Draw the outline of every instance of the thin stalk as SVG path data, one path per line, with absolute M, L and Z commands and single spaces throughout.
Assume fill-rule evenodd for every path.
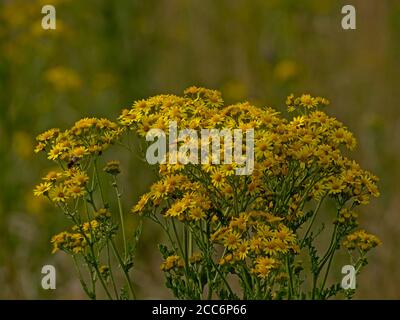
M 252 290 L 252 286 L 249 284 L 247 276 L 248 275 L 247 270 L 243 267 L 242 266 L 243 274 L 242 272 L 243 277 L 241 277 L 243 282 L 244 282 L 245 286 L 246 287 L 248 292 L 250 293 L 254 290 Z M 243 299 L 246 300 L 248 299 L 248 295 L 246 294 L 246 290 L 245 290 Z
M 96 261 L 93 266 L 95 270 L 98 277 L 99 278 L 104 290 L 105 290 L 107 296 L 110 300 L 114 300 L 113 299 L 101 274 L 98 268 L 97 261 Z M 95 256 L 93 248 L 90 245 L 90 249 L 94 259 L 96 259 Z
M 331 264 L 332 263 L 335 252 L 334 250 L 333 252 L 329 259 L 327 267 L 323 280 L 320 291 L 321 293 L 324 288 L 326 283 L 330 268 Z
M 173 230 L 178 246 L 181 253 L 182 257 L 184 256 L 184 252 L 180 241 L 179 242 L 179 238 L 178 234 L 174 220 L 174 218 L 172 218 L 172 222 Z
M 112 284 L 114 291 L 114 293 L 116 297 L 117 300 L 118 298 L 118 290 L 117 290 L 113 274 L 111 263 L 110 254 L 109 243 L 107 240 L 107 259 L 110 272 L 110 276 Z
M 75 268 L 78 274 L 79 279 L 83 289 L 84 289 L 85 293 L 89 296 L 90 299 L 95 300 L 96 298 L 95 286 L 93 287 L 92 292 L 90 292 L 87 286 L 87 285 L 83 279 L 80 269 L 76 260 L 76 259 L 75 255 L 72 255 L 72 256 L 74 263 Z M 93 280 L 93 278 L 91 275 L 91 279 Z
M 97 182 L 99 186 L 101 198 L 103 203 L 103 206 L 105 206 L 105 199 L 102 186 L 100 182 L 99 174 L 97 164 L 97 159 L 95 159 L 94 162 L 95 174 Z
M 316 287 L 318 275 L 319 273 L 315 274 L 313 274 L 313 281 L 312 294 L 311 299 L 314 300 L 315 296 Z
M 209 261 L 211 262 L 213 266 L 219 274 L 221 278 L 226 286 L 229 292 L 232 296 L 233 298 L 234 294 L 227 281 L 223 275 L 222 274 L 218 267 L 218 265 L 217 267 L 212 259 Z
M 97 260 L 91 240 L 88 239 L 80 224 L 74 217 L 75 216 L 71 216 L 71 217 L 74 222 L 78 227 L 81 233 L 84 237 L 89 246 L 90 252 L 92 255 L 92 257 L 94 260 L 92 264 L 93 264 L 93 268 L 94 268 L 103 288 L 106 293 L 107 297 L 111 300 L 113 300 L 106 285 L 102 276 L 98 268 L 98 265 Z
M 306 239 L 311 229 L 316 217 L 322 203 L 325 197 L 326 196 L 322 197 L 318 203 L 317 207 L 316 208 L 313 213 L 312 219 L 303 238 L 301 242 L 300 247 L 301 249 L 303 246 L 304 242 Z
M 189 263 L 188 258 L 189 260 L 188 253 L 189 249 L 188 242 L 188 230 L 186 225 L 184 225 L 183 239 L 184 247 L 184 259 L 186 268 L 190 267 L 189 266 Z
M 125 266 L 121 258 L 115 245 L 113 241 L 111 239 L 111 246 L 118 261 L 122 269 L 127 282 L 130 290 L 134 299 L 136 299 L 136 295 L 130 279 L 129 275 L 126 270 Z
M 293 283 L 292 272 L 291 270 L 289 257 L 287 255 L 286 261 L 286 265 L 287 271 L 289 278 L 289 282 L 288 299 L 289 301 L 292 297 L 293 293 Z
M 121 225 L 122 233 L 124 248 L 124 259 L 126 262 L 127 258 L 127 254 L 128 254 L 126 238 L 125 231 L 124 222 L 123 211 L 121 201 L 121 195 L 118 188 L 117 183 L 116 177 L 114 175 L 113 178 L 113 187 L 115 191 L 117 198 L 119 214 Z

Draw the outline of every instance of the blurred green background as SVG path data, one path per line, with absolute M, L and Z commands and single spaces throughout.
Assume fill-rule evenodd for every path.
M 400 143 L 399 75 L 400 67 L 400 1 L 396 0 L 323 0 L 157 0 L 109 0 L 50 0 L 0 0 L 0 298 L 84 298 L 70 258 L 61 253 L 52 256 L 49 241 L 52 235 L 64 229 L 67 225 L 64 216 L 43 200 L 33 197 L 32 188 L 49 168 L 49 163 L 43 155 L 37 156 L 33 153 L 34 136 L 51 127 L 67 128 L 81 117 L 90 116 L 116 118 L 122 108 L 129 107 L 134 100 L 161 93 L 181 93 L 187 86 L 198 85 L 221 90 L 227 103 L 246 100 L 284 110 L 284 100 L 289 93 L 309 93 L 326 97 L 332 102 L 328 112 L 342 121 L 356 134 L 359 144 L 353 156 L 364 167 L 380 177 L 381 197 L 362 209 L 361 223 L 367 230 L 377 234 L 384 243 L 371 254 L 370 264 L 358 280 L 359 289 L 356 298 L 400 298 L 400 259 L 397 254 L 400 243 L 399 191 Z M 159 270 L 160 257 L 156 245 L 160 237 L 149 224 L 145 230 L 135 273 L 141 298 L 170 298 Z M 147 188 L 152 180 L 151 169 L 124 154 L 124 207 L 129 208 Z M 57 269 L 57 290 L 45 291 L 40 287 L 41 269 L 44 264 L 54 264 Z M 357 9 L 357 30 L 342 30 L 341 25 L 341 7 L 352 3 Z M 41 29 L 41 9 L 44 4 L 53 4 L 57 11 L 57 30 Z M 340 265 L 334 271 L 340 276 Z

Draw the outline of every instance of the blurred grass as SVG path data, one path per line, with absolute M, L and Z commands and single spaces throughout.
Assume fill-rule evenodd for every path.
M 399 182 L 400 118 L 398 84 L 400 41 L 400 1 L 353 0 L 357 13 L 357 31 L 341 30 L 341 7 L 348 2 L 333 0 L 251 0 L 191 1 L 177 0 L 121 1 L 91 0 L 83 1 L 53 0 L 57 13 L 57 30 L 47 31 L 41 29 L 41 7 L 48 2 L 37 0 L 0 0 L 0 202 L 0 298 L 83 298 L 69 258 L 61 254 L 51 256 L 49 242 L 51 236 L 65 227 L 64 217 L 45 202 L 33 197 L 31 188 L 49 167 L 43 156 L 34 156 L 32 149 L 36 134 L 51 127 L 66 128 L 81 117 L 91 116 L 116 118 L 121 108 L 127 107 L 135 100 L 157 93 L 180 93 L 189 85 L 199 85 L 221 90 L 227 103 L 249 99 L 256 104 L 273 106 L 283 111 L 283 103 L 287 94 L 308 92 L 327 97 L 332 103 L 329 112 L 345 123 L 357 136 L 359 144 L 354 156 L 362 165 L 379 176 L 382 196 L 363 210 L 362 224 L 382 239 L 384 244 L 371 255 L 370 265 L 360 277 L 357 298 L 400 298 L 400 261 L 395 252 L 400 243 Z M 160 237 L 149 224 L 145 230 L 136 272 L 142 298 L 170 297 L 159 272 L 159 257 L 156 246 Z M 133 157 L 124 155 L 122 159 L 125 169 L 124 198 L 126 209 L 131 206 L 152 180 L 151 169 Z M 49 293 L 40 288 L 40 269 L 46 263 L 55 264 L 58 270 L 58 289 Z M 336 267 L 339 278 L 341 266 Z M 121 155 L 117 151 L 109 157 Z

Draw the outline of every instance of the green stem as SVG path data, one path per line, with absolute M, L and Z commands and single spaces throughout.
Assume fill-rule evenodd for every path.
M 313 279 L 312 294 L 311 299 L 314 300 L 315 298 L 315 294 L 317 282 L 318 276 L 319 273 L 315 274 L 313 274 Z
M 128 273 L 127 273 L 125 265 L 122 260 L 115 245 L 113 241 L 111 239 L 111 246 L 118 261 L 122 269 L 127 282 L 130 290 L 134 299 L 136 299 L 136 295 L 132 284 Z
M 252 286 L 249 284 L 248 279 L 248 275 L 247 271 L 245 267 L 242 267 L 242 277 L 241 277 L 243 282 L 244 282 L 246 289 L 247 287 L 247 292 L 244 290 L 245 291 L 244 294 L 243 299 L 246 300 L 248 299 L 248 295 L 251 294 L 253 290 L 252 291 Z M 248 294 L 247 293 L 248 292 Z
M 114 291 L 114 293 L 116 297 L 117 300 L 118 298 L 118 290 L 117 290 L 113 274 L 111 263 L 110 254 L 109 243 L 107 240 L 107 259 L 110 272 L 110 276 L 112 284 Z
M 227 281 L 224 276 L 219 269 L 218 266 L 217 267 L 212 259 L 210 259 L 210 261 L 217 272 L 220 276 L 226 286 L 228 290 L 231 295 L 231 299 L 233 299 L 234 294 Z
M 289 301 L 292 297 L 293 293 L 293 285 L 292 270 L 291 270 L 289 257 L 287 255 L 286 260 L 286 265 L 287 271 L 289 278 L 289 282 L 288 280 L 289 285 L 288 292 L 288 299 Z
M 126 262 L 127 258 L 127 254 L 128 254 L 126 238 L 125 232 L 124 221 L 122 205 L 121 200 L 121 195 L 118 188 L 117 183 L 116 177 L 114 175 L 113 178 L 113 187 L 115 191 L 117 198 L 119 214 L 121 225 L 122 233 L 124 248 L 124 259 Z
M 327 252 L 325 254 L 321 260 L 318 270 L 320 272 L 325 264 L 329 258 L 332 250 L 334 251 L 337 244 L 336 237 L 337 229 L 337 225 L 335 225 Z
M 335 252 L 334 250 L 331 256 L 330 256 L 326 271 L 324 276 L 320 291 L 321 292 L 322 292 L 325 286 L 329 272 L 330 268 Z
M 173 230 L 178 246 L 179 249 L 181 253 L 182 257 L 184 257 L 184 252 L 180 241 L 179 238 L 178 234 L 174 220 L 174 218 L 172 218 L 172 222 Z
M 207 300 L 211 300 L 212 298 L 213 291 L 212 286 L 211 280 L 210 277 L 209 269 L 208 266 L 206 272 L 208 287 L 208 291 Z
M 79 280 L 83 289 L 90 299 L 95 300 L 96 298 L 95 285 L 93 285 L 93 287 L 92 292 L 90 292 L 87 286 L 87 285 L 83 279 L 80 269 L 76 260 L 76 259 L 75 255 L 72 255 L 73 260 L 76 271 L 77 271 Z M 94 282 L 92 274 L 91 275 L 91 280 Z
M 93 261 L 89 264 L 93 265 L 93 269 L 94 268 L 103 288 L 106 293 L 107 297 L 111 300 L 113 300 L 106 285 L 102 276 L 98 268 L 98 264 L 97 260 L 91 240 L 87 237 L 85 232 L 83 231 L 82 227 L 79 222 L 79 221 L 76 220 L 74 216 L 70 215 L 75 224 L 78 226 L 80 232 L 83 236 L 88 244 Z
M 103 203 L 103 206 L 105 206 L 105 199 L 102 186 L 100 182 L 99 174 L 97 164 L 97 159 L 95 159 L 94 162 L 95 174 L 97 182 L 99 186 L 101 198 Z
M 188 253 L 189 249 L 188 238 L 188 230 L 186 225 L 184 225 L 183 239 L 184 243 L 184 259 L 186 268 L 190 267 L 189 266 L 189 263 L 188 258 L 189 260 Z
M 98 268 L 98 266 L 97 261 L 94 261 L 93 266 L 95 270 L 98 277 L 99 278 L 104 290 L 105 290 L 107 296 L 110 300 L 114 300 L 113 299 L 101 274 Z M 92 247 L 90 245 L 90 249 L 93 256 L 93 259 L 96 259 L 94 252 Z
M 300 247 L 301 248 L 302 248 L 305 241 L 311 229 L 316 217 L 322 203 L 325 197 L 326 196 L 322 197 L 318 203 L 318 204 L 315 210 L 314 210 L 312 219 L 304 236 L 301 242 Z

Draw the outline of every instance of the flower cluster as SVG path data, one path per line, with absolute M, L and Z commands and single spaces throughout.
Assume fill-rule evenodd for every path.
M 101 242 L 111 235 L 115 231 L 110 223 L 110 217 L 111 215 L 109 211 L 105 209 L 100 209 L 96 216 L 96 218 L 90 221 L 72 227 L 73 233 L 65 231 L 53 236 L 51 242 L 53 245 L 53 253 L 61 250 L 74 255 L 75 254 L 83 253 L 88 247 L 88 245 Z
M 273 108 L 253 106 L 249 101 L 226 106 L 219 91 L 195 87 L 186 89 L 183 96 L 161 95 L 135 102 L 131 108 L 123 110 L 116 123 L 106 119 L 86 118 L 79 121 L 69 130 L 51 129 L 38 136 L 36 150 L 46 152 L 47 157 L 60 165 L 61 171 L 51 171 L 35 189 L 35 195 L 44 195 L 56 204 L 75 222 L 74 233 L 64 232 L 52 238 L 54 250 L 62 249 L 72 255 L 89 252 L 86 260 L 101 279 L 112 279 L 111 265 L 107 263 L 105 272 L 100 272 L 100 260 L 93 264 L 94 248 L 103 248 L 102 237 L 95 232 L 103 225 L 107 226 L 104 244 L 114 248 L 111 230 L 116 231 L 120 226 L 109 223 L 111 213 L 104 209 L 109 207 L 105 201 L 97 161 L 111 144 L 123 144 L 122 134 L 128 135 L 134 132 L 148 141 L 148 135 L 153 128 L 167 132 L 164 137 L 180 148 L 177 156 L 170 149 L 158 166 L 158 179 L 130 210 L 141 218 L 147 217 L 159 225 L 168 238 L 169 246 L 159 245 L 164 261 L 160 266 L 166 277 L 166 286 L 171 289 L 176 297 L 186 299 L 218 298 L 271 299 L 325 299 L 342 291 L 337 283 L 327 288 L 326 283 L 335 253 L 341 244 L 350 251 L 357 248 L 363 253 L 380 243 L 376 237 L 354 229 L 358 226 L 357 206 L 369 204 L 370 198 L 380 196 L 377 184 L 378 178 L 347 156 L 356 147 L 356 140 L 347 127 L 320 109 L 330 104 L 326 99 L 305 94 L 298 97 L 292 95 L 287 98 L 286 105 L 291 115 L 288 119 Z M 128 250 L 117 178 L 121 171 L 119 161 L 109 161 L 103 169 L 111 183 L 117 200 L 124 247 L 123 259 L 117 254 L 121 269 L 125 272 L 132 264 L 133 254 Z M 250 145 L 241 138 L 232 158 L 231 136 L 210 134 L 200 141 L 190 136 L 178 136 L 170 134 L 171 122 L 180 130 L 188 129 L 200 135 L 206 129 L 211 132 L 251 132 L 254 140 Z M 205 146 L 213 146 L 212 155 L 198 161 L 181 162 L 182 155 Z M 250 154 L 255 163 L 249 175 L 239 175 L 236 170 L 244 165 L 242 159 Z M 331 232 L 329 245 L 325 250 L 317 249 L 316 243 L 321 233 Z M 81 201 L 92 207 L 94 220 L 86 208 L 88 218 L 85 223 L 79 214 Z M 320 210 L 335 210 L 331 230 L 324 229 L 330 215 L 321 215 Z M 367 264 L 364 253 L 354 262 L 358 271 Z M 240 292 L 234 289 L 231 282 L 232 276 L 237 278 L 241 288 Z M 303 268 L 302 262 L 305 256 L 309 261 L 309 269 Z M 312 285 L 304 280 L 311 275 Z M 323 224 L 318 227 L 315 223 L 322 220 Z
M 234 270 L 235 274 L 240 274 L 243 269 L 250 270 L 259 278 L 264 279 L 268 277 L 273 270 L 277 270 L 284 265 L 284 258 L 286 254 L 299 252 L 296 234 L 281 222 L 282 218 L 277 218 L 267 212 L 257 211 L 249 211 L 251 212 L 242 213 L 237 217 L 232 217 L 227 227 L 219 228 L 211 237 L 215 242 L 223 245 L 224 249 L 224 254 L 218 264 L 225 265 Z
M 356 250 L 356 249 L 361 251 L 366 252 L 377 246 L 381 244 L 381 241 L 375 236 L 371 234 L 366 233 L 364 230 L 359 230 L 347 236 L 345 241 L 343 243 L 344 247 L 345 247 L 350 250 Z
M 220 93 L 202 88 L 192 87 L 185 91 L 184 96 L 163 95 L 135 102 L 130 110 L 123 110 L 118 122 L 125 128 L 133 130 L 143 137 L 152 129 L 166 130 L 169 122 L 175 121 L 179 129 L 188 128 L 199 131 L 203 128 L 255 130 L 254 143 L 254 172 L 248 176 L 236 176 L 234 170 L 238 163 L 226 164 L 204 163 L 184 165 L 180 163 L 159 165 L 159 180 L 152 185 L 149 192 L 142 196 L 132 211 L 149 217 L 158 223 L 165 223 L 164 230 L 171 232 L 169 220 L 182 222 L 182 233 L 188 232 L 193 236 L 195 244 L 207 259 L 217 259 L 219 265 L 210 262 L 209 275 L 215 273 L 217 278 L 222 275 L 235 274 L 248 290 L 246 297 L 282 297 L 282 289 L 265 294 L 277 278 L 290 279 L 283 283 L 286 288 L 293 286 L 293 269 L 301 250 L 308 250 L 313 255 L 315 236 L 311 227 L 323 202 L 329 198 L 336 202 L 338 209 L 332 241 L 337 243 L 358 225 L 358 216 L 353 210 L 355 206 L 368 204 L 371 197 L 379 196 L 376 176 L 364 170 L 343 151 L 353 150 L 356 145 L 355 137 L 341 122 L 321 111 L 320 107 L 330 104 L 325 98 L 303 95 L 299 97 L 289 96 L 286 102 L 289 112 L 296 114 L 288 120 L 274 109 L 256 107 L 247 102 L 224 106 Z M 335 250 L 329 249 L 326 256 L 321 258 L 313 257 L 315 277 L 319 276 Z M 180 243 L 179 236 L 171 245 L 177 249 L 170 256 L 181 256 L 184 262 L 186 253 L 179 247 L 185 247 L 189 243 Z M 262 280 L 265 286 L 257 296 L 250 295 L 257 280 L 251 278 L 251 274 Z M 248 275 L 243 275 L 250 270 L 251 284 L 246 284 Z M 217 258 L 218 246 L 222 247 L 223 255 Z M 169 271 L 164 262 L 162 270 Z M 221 147 L 221 159 L 225 149 Z M 296 293 L 291 292 L 287 295 L 291 297 Z M 313 298 L 317 289 L 313 287 Z M 191 266 L 187 263 L 186 267 L 189 271 Z M 265 281 L 271 275 L 270 282 Z M 323 287 L 320 291 L 323 298 Z
M 161 270 L 165 271 L 169 271 L 174 268 L 183 268 L 184 264 L 182 258 L 176 255 L 171 255 L 170 257 L 169 255 L 161 265 Z
M 121 204 L 121 194 L 118 188 L 117 175 L 121 172 L 119 161 L 110 161 L 105 164 L 103 171 L 99 169 L 104 151 L 113 144 L 120 143 L 121 137 L 125 129 L 116 123 L 107 119 L 85 118 L 76 122 L 70 129 L 63 131 L 55 128 L 45 131 L 37 136 L 38 143 L 34 151 L 46 153 L 48 159 L 53 161 L 58 165 L 58 169 L 48 172 L 34 190 L 34 196 L 45 196 L 60 209 L 73 224 L 72 231 L 64 231 L 54 236 L 51 241 L 54 253 L 60 250 L 72 256 L 77 265 L 79 277 L 84 290 L 90 298 L 95 299 L 97 295 L 96 281 L 99 281 L 107 297 L 111 299 L 125 299 L 136 295 L 128 272 L 133 266 L 134 249 L 128 249 L 123 220 L 123 208 Z M 115 223 L 110 210 L 109 196 L 104 194 L 105 180 L 113 187 L 118 207 L 119 224 Z M 126 286 L 119 294 L 113 273 L 111 252 L 115 256 L 116 262 L 124 274 L 126 281 Z M 78 264 L 78 260 L 83 262 L 83 266 L 87 271 L 92 284 L 90 289 L 82 277 Z M 119 252 L 116 242 L 119 230 L 124 243 L 123 254 Z
M 123 131 L 116 123 L 104 118 L 100 119 L 94 118 L 83 118 L 75 123 L 73 127 L 62 132 L 56 128 L 51 129 L 37 136 L 38 143 L 35 148 L 35 152 L 46 151 L 49 160 L 62 161 L 70 165 L 90 155 L 95 155 L 100 153 L 106 149 L 120 137 Z
M 89 180 L 89 178 L 86 172 L 78 168 L 71 168 L 63 171 L 50 171 L 47 175 L 42 178 L 44 182 L 43 182 L 36 186 L 34 193 L 37 196 L 46 195 L 53 203 L 64 203 L 69 200 L 74 200 L 78 198 L 84 197 L 87 193 L 88 188 L 87 184 Z

